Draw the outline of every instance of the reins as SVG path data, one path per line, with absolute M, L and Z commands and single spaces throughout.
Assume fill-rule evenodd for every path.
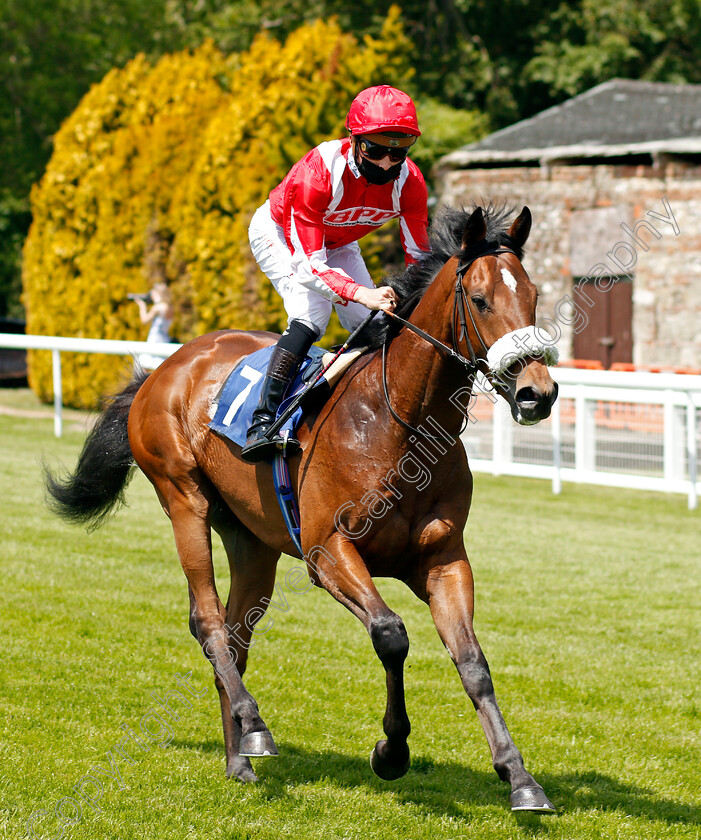
M 474 331 L 485 352 L 489 349 L 486 345 L 477 326 L 470 304 L 463 286 L 464 277 L 474 262 L 481 257 L 515 252 L 507 248 L 498 248 L 475 255 L 465 262 L 458 264 L 454 294 L 453 315 L 451 320 L 452 348 L 432 336 L 407 320 L 393 313 L 387 313 L 392 319 L 397 321 L 440 351 L 445 353 L 463 366 L 468 375 L 473 375 L 479 370 L 479 361 L 469 337 L 469 330 L 466 315 L 466 310 Z M 440 441 L 440 437 L 432 435 L 421 429 L 414 427 L 399 417 L 391 405 L 387 383 L 386 358 L 386 342 L 382 346 L 382 380 L 385 399 L 393 419 L 409 431 L 434 441 Z M 470 354 L 469 359 L 462 355 L 459 343 L 464 337 Z M 467 415 L 461 428 L 454 440 L 458 439 L 466 427 L 468 419 Z M 460 333 L 456 337 L 456 320 L 460 321 Z

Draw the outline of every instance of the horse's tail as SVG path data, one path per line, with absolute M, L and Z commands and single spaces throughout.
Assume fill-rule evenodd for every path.
M 58 477 L 45 467 L 45 478 L 49 506 L 61 518 L 76 524 L 86 525 L 90 531 L 99 527 L 116 507 L 124 502 L 124 493 L 133 472 L 134 462 L 128 439 L 127 428 L 129 412 L 136 394 L 148 375 L 139 370 L 125 389 L 110 398 L 106 408 L 86 438 L 75 472 Z

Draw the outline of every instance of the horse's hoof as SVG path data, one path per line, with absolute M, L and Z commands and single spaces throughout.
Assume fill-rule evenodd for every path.
M 239 748 L 239 756 L 245 756 L 259 757 L 268 756 L 278 756 L 279 752 L 269 731 L 258 731 L 249 733 L 241 738 Z
M 532 786 L 519 789 L 511 793 L 510 797 L 511 811 L 527 811 L 545 813 L 556 813 L 556 808 L 547 797 L 541 787 L 534 787 Z
M 235 778 L 243 782 L 250 783 L 254 783 L 260 781 L 254 771 L 248 758 L 241 756 L 234 756 L 229 763 L 227 767 L 226 774 L 226 778 Z
M 387 744 L 386 740 L 380 740 L 377 743 L 370 756 L 370 764 L 373 771 L 378 777 L 386 781 L 393 781 L 405 775 L 409 768 L 410 764 L 409 751 L 407 747 L 407 756 L 405 761 L 398 765 L 389 763 L 382 757 L 381 752 L 382 748 Z

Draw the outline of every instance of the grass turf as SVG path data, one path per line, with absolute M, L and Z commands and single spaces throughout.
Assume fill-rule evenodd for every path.
M 367 757 L 380 731 L 385 702 L 384 675 L 361 624 L 322 591 L 294 593 L 284 586 L 284 572 L 298 563 L 283 557 L 278 578 L 290 608 L 269 612 L 275 623 L 253 648 L 246 680 L 280 748 L 280 758 L 253 760 L 262 783 L 250 787 L 225 779 L 219 709 L 209 669 L 187 628 L 187 587 L 175 554 L 169 526 L 147 481 L 138 474 L 128 492 L 129 505 L 102 530 L 89 534 L 55 520 L 43 504 L 40 458 L 73 467 L 84 435 L 71 424 L 63 440 L 54 440 L 50 415 L 44 420 L 0 416 L 0 526 L 2 533 L 0 612 L 5 641 L 0 686 L 0 719 L 5 737 L 0 746 L 0 833 L 7 838 L 25 837 L 31 816 L 34 837 L 241 840 L 291 838 L 485 838 L 632 838 L 699 838 L 701 831 L 699 736 L 700 725 L 699 512 L 688 512 L 684 497 L 567 485 L 555 498 L 546 482 L 479 475 L 466 540 L 476 579 L 476 628 L 491 667 L 501 707 L 526 763 L 559 809 L 557 816 L 515 815 L 508 810 L 508 788 L 494 774 L 481 728 L 424 606 L 397 581 L 378 581 L 385 599 L 404 619 L 412 645 L 407 664 L 407 704 L 412 723 L 412 768 L 402 780 L 388 784 L 372 776 Z M 174 704 L 180 719 L 152 714 L 180 675 L 191 673 L 190 707 Z M 215 559 L 224 599 L 227 591 L 224 553 L 218 546 Z M 115 750 L 122 738 L 129 761 Z M 147 749 L 129 739 L 136 732 Z M 80 787 L 96 807 L 79 798 Z

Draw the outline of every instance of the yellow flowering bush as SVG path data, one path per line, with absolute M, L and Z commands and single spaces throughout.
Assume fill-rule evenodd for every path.
M 320 141 L 344 135 L 343 122 L 350 102 L 360 89 L 375 84 L 407 85 L 410 44 L 401 27 L 398 8 L 392 8 L 380 37 L 359 42 L 332 21 L 317 21 L 299 28 L 283 44 L 262 34 L 246 53 L 226 57 L 209 42 L 197 49 L 166 56 L 153 66 L 139 56 L 121 70 L 114 70 L 89 91 L 55 137 L 55 150 L 44 177 L 32 192 L 33 223 L 25 246 L 23 278 L 28 333 L 120 339 L 144 339 L 146 331 L 126 294 L 145 291 L 155 270 L 169 280 L 176 313 L 173 332 L 178 341 L 221 328 L 281 330 L 285 320 L 281 302 L 249 253 L 247 229 L 252 214 L 297 159 Z M 64 401 L 71 406 L 95 406 L 101 395 L 114 389 L 124 377 L 125 359 L 103 354 L 62 354 Z M 30 353 L 30 385 L 45 400 L 52 396 L 51 361 L 47 351 Z M 336 341 L 340 334 L 331 329 L 327 340 Z

